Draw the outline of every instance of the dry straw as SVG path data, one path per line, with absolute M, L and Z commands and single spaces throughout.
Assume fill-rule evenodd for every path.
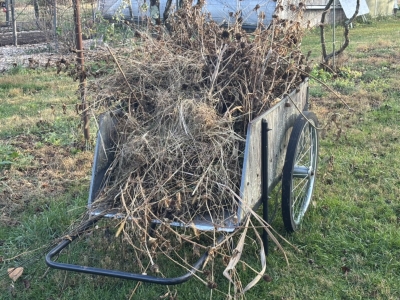
M 224 214 L 229 211 L 234 217 L 237 210 L 246 130 L 249 122 L 258 115 L 268 109 L 276 98 L 296 88 L 304 79 L 304 71 L 307 67 L 307 60 L 299 48 L 303 33 L 302 24 L 303 6 L 289 6 L 290 19 L 281 20 L 278 16 L 283 7 L 278 1 L 276 13 L 268 29 L 263 24 L 264 13 L 256 6 L 260 23 L 254 32 L 245 32 L 241 27 L 242 17 L 240 13 L 232 13 L 233 23 L 230 27 L 221 27 L 202 12 L 202 3 L 192 7 L 188 4 L 169 17 L 167 28 L 149 25 L 145 28 L 137 29 L 133 47 L 109 50 L 117 66 L 112 74 L 89 81 L 89 92 L 96 100 L 96 106 L 112 110 L 117 120 L 117 130 L 115 159 L 110 166 L 105 179 L 107 184 L 95 201 L 94 207 L 116 208 L 124 216 L 116 235 L 123 234 L 126 241 L 131 244 L 143 273 L 148 271 L 147 260 L 152 271 L 162 276 L 164 270 L 157 262 L 162 254 L 183 268 L 190 269 L 189 261 L 178 253 L 184 242 L 190 246 L 193 256 L 208 249 L 210 254 L 204 266 L 203 271 L 219 257 L 226 262 L 227 269 L 223 273 L 233 285 L 233 289 L 226 293 L 239 295 L 255 284 L 265 272 L 265 257 L 260 253 L 261 271 L 255 270 L 255 278 L 247 287 L 243 286 L 236 266 L 241 260 L 246 237 L 253 240 L 262 245 L 258 232 L 248 234 L 249 227 L 257 228 L 251 222 L 257 222 L 262 228 L 269 228 L 260 218 L 243 220 L 236 231 L 217 242 L 217 232 L 200 232 L 194 224 L 195 217 L 209 215 L 215 228 L 224 226 Z M 211 288 L 216 288 L 214 273 L 200 272 L 199 279 Z M 171 226 L 172 221 L 186 224 L 186 230 Z M 110 107 L 110 94 L 116 100 Z M 233 239 L 238 243 L 234 250 L 231 244 Z M 151 225 L 155 219 L 159 224 L 155 227 Z

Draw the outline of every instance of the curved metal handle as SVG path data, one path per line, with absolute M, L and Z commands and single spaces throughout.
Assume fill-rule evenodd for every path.
M 164 278 L 134 273 L 125 272 L 117 270 L 102 269 L 100 268 L 64 263 L 53 261 L 52 258 L 59 253 L 78 237 L 78 233 L 69 239 L 64 239 L 46 255 L 45 260 L 47 265 L 53 268 L 70 271 L 98 275 L 145 282 L 154 283 L 162 285 L 176 285 L 187 281 L 200 269 L 208 256 L 208 252 L 204 253 L 200 258 L 187 273 L 179 277 L 169 278 Z M 81 229 L 84 230 L 95 222 L 90 222 Z M 218 239 L 217 244 L 223 239 L 223 235 Z

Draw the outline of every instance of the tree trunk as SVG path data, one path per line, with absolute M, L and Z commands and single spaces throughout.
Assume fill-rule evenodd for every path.
M 41 18 L 40 17 L 39 7 L 38 0 L 33 0 L 34 12 L 36 20 L 37 19 Z
M 348 47 L 350 41 L 349 36 L 349 27 L 350 25 L 358 15 L 360 3 L 360 0 L 356 0 L 356 8 L 355 12 L 351 18 L 345 22 L 344 27 L 344 35 L 345 41 L 339 50 L 331 52 L 332 53 L 327 54 L 326 48 L 325 33 L 325 18 L 326 14 L 332 6 L 333 0 L 329 0 L 327 4 L 321 17 L 320 30 L 320 35 L 322 51 L 323 64 L 327 66 L 329 63 L 330 59 L 339 55 Z M 334 26 L 336 25 L 335 23 Z
M 42 27 L 40 21 L 40 10 L 38 0 L 33 0 L 34 11 L 35 19 L 36 24 L 39 30 L 42 30 Z

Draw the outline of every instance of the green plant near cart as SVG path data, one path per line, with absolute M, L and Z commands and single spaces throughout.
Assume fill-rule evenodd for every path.
M 311 80 L 315 79 L 314 78 L 325 83 L 333 79 L 333 74 L 330 72 L 324 70 L 318 66 L 317 66 L 313 68 L 310 74 Z
M 20 168 L 24 168 L 28 167 L 31 163 L 33 159 L 34 158 L 30 155 L 25 154 L 21 152 L 14 147 L 9 145 L 0 145 L 0 171 L 5 169 L 9 169 L 14 166 Z
M 19 153 L 13 149 L 12 149 L 9 147 L 0 147 L 0 170 L 10 168 L 13 163 L 14 163 L 19 156 Z
M 355 70 L 348 66 L 344 66 L 339 68 L 338 76 L 342 78 L 350 79 L 355 80 L 353 79 L 358 79 L 362 77 L 362 72 Z

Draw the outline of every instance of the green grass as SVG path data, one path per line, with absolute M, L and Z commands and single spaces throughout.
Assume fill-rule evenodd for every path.
M 12 167 L 17 168 L 25 168 L 31 164 L 33 157 L 30 155 L 25 155 L 19 151 L 19 149 L 10 145 L 0 145 L 0 170 L 4 169 L 8 169 Z
M 387 17 L 380 20 L 374 20 L 371 22 L 364 23 L 361 21 L 354 23 L 354 28 L 350 29 L 349 37 L 350 39 L 350 43 L 346 52 L 351 52 L 354 58 L 364 57 L 367 52 L 374 55 L 382 55 L 386 53 L 396 53 L 396 50 L 391 47 L 387 48 L 387 44 L 399 39 L 400 31 L 398 26 L 399 18 Z M 320 32 L 319 27 L 315 28 L 312 28 L 302 41 L 302 47 L 304 54 L 311 50 L 311 58 L 315 60 L 315 62 L 320 62 L 321 58 Z M 328 26 L 325 33 L 327 48 L 327 52 L 331 52 L 334 44 L 337 51 L 344 42 L 343 33 L 343 28 L 338 25 L 336 29 L 335 40 L 333 36 L 333 28 Z M 367 51 L 368 47 L 373 48 L 372 52 Z M 379 44 L 383 47 L 376 48 Z
M 350 31 L 351 43 L 342 62 L 340 76 L 334 80 L 330 75 L 315 69 L 312 74 L 325 83 L 311 80 L 310 89 L 312 108 L 318 115 L 322 126 L 328 124 L 332 113 L 337 113 L 342 133 L 331 123 L 320 142 L 318 177 L 312 204 L 299 231 L 289 235 L 284 232 L 279 209 L 272 226 L 298 249 L 283 243 L 289 262 L 288 267 L 281 252 L 270 244 L 266 273 L 272 278 L 271 282 L 261 281 L 245 295 L 247 299 L 400 299 L 398 280 L 400 273 L 400 204 L 398 197 L 400 190 L 400 143 L 399 139 L 400 89 L 398 82 L 400 66 L 399 19 L 388 19 L 357 25 Z M 38 72 L 20 71 L 0 77 L 1 94 L 0 119 L 0 162 L 4 162 L 0 167 L 0 250 L 1 272 L 36 253 L 40 258 L 36 264 L 27 265 L 21 278 L 14 283 L 6 276 L 0 280 L 0 299 L 129 299 L 135 290 L 133 299 L 158 299 L 169 290 L 166 286 L 81 274 L 46 268 L 43 256 L 43 249 L 9 260 L 20 253 L 36 249 L 63 235 L 70 225 L 85 211 L 90 173 L 90 156 L 73 148 L 83 138 L 77 126 L 80 120 L 73 110 L 75 99 L 72 80 L 62 77 L 54 77 L 54 71 Z M 132 270 L 136 265 L 128 247 L 115 237 L 115 222 L 104 220 L 59 256 L 60 261 L 94 265 L 100 267 Z M 208 288 L 198 280 L 193 279 L 181 285 L 169 287 L 170 292 L 177 291 L 178 299 L 227 299 L 222 293 Z M 255 253 L 261 249 L 250 238 L 245 248 L 245 257 L 255 268 L 259 268 Z M 221 258 L 216 258 L 214 264 L 218 289 L 227 292 L 228 282 L 219 271 L 223 269 Z M 318 31 L 311 31 L 303 41 L 304 52 L 319 47 Z M 12 198 L 16 202 L 8 202 L 3 199 L 19 192 L 18 185 L 7 180 L 12 176 L 18 184 L 32 184 L 31 188 L 22 190 L 30 197 Z M 45 159 L 53 176 L 39 182 L 38 161 Z M 179 276 L 182 271 L 160 258 L 159 262 L 170 276 Z M 343 99 L 353 110 L 349 110 L 327 89 L 325 84 L 343 94 Z M 240 266 L 239 271 L 248 281 L 255 275 Z M 67 175 L 77 169 L 87 170 L 73 180 Z M 64 188 L 51 193 L 46 185 L 55 186 L 52 180 Z M 63 152 L 56 162 L 47 157 Z M 68 105 L 67 115 L 62 114 L 61 104 Z M 183 248 L 189 258 L 193 249 Z M 20 137 L 29 136 L 32 146 L 25 140 Z M 54 115 L 51 105 L 57 109 Z
M 2 104 L 0 107 L 0 138 L 10 137 L 21 134 L 31 134 L 38 135 L 43 141 L 58 145 L 67 145 L 77 139 L 77 128 L 80 119 L 76 117 L 74 104 L 79 102 L 75 93 L 77 86 L 71 79 L 63 75 L 56 77 L 54 75 L 55 71 L 42 72 L 34 70 L 25 69 L 18 67 L 10 70 L 7 75 L 2 77 L 0 81 L 0 96 L 2 100 Z

